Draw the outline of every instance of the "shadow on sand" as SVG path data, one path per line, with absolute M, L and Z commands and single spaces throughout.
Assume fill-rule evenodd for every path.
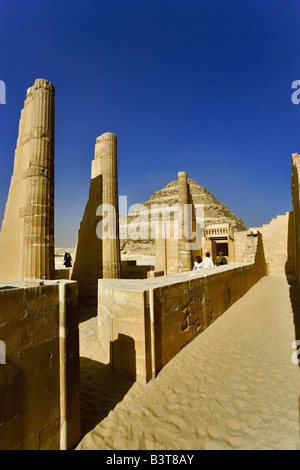
M 82 437 L 89 432 L 105 418 L 124 397 L 135 381 L 112 370 L 111 366 L 81 356 L 80 361 L 81 402 L 81 417 Z
M 127 376 L 122 375 L 113 370 L 111 364 L 106 364 L 88 357 L 83 354 L 80 358 L 80 392 L 81 414 L 81 434 L 82 438 L 93 429 L 107 416 L 124 397 L 135 381 Z M 92 336 L 89 338 L 93 350 L 93 345 L 97 340 L 97 332 L 93 329 L 97 327 L 97 308 L 79 304 L 79 323 L 89 322 L 90 325 L 95 325 L 89 331 Z

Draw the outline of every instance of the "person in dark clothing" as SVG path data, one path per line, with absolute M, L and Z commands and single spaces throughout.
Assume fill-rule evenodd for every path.
M 70 253 L 66 253 L 65 258 L 64 264 L 66 268 L 72 267 L 72 259 Z
M 215 261 L 215 265 L 218 266 L 224 265 L 228 264 L 228 260 L 225 257 L 222 252 L 219 252 L 219 253 Z

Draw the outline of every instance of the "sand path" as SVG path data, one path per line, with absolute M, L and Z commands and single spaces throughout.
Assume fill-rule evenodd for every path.
M 81 324 L 82 350 L 91 357 L 82 359 L 83 432 L 85 436 L 76 449 L 141 450 L 258 449 L 300 449 L 299 428 L 300 368 L 292 362 L 292 344 L 296 338 L 300 340 L 299 314 L 300 296 L 296 287 L 290 287 L 284 276 L 271 276 L 264 278 L 205 331 L 188 345 L 171 361 L 164 368 L 155 380 L 143 386 L 115 373 L 109 367 L 97 362 L 96 317 Z M 89 341 L 85 340 L 89 330 Z

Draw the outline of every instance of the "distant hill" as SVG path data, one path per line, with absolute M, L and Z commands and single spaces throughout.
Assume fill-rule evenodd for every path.
M 164 188 L 154 193 L 149 200 L 136 207 L 130 216 L 124 216 L 120 218 L 121 249 L 122 255 L 128 256 L 133 255 L 155 256 L 155 242 L 154 237 L 151 237 L 151 220 L 149 220 L 149 214 L 152 204 L 172 206 L 178 203 L 178 181 L 172 181 Z M 231 213 L 230 209 L 213 196 L 207 189 L 199 185 L 194 179 L 188 179 L 192 201 L 193 205 L 200 204 L 204 204 L 204 227 L 213 224 L 229 223 L 232 231 L 243 231 L 247 229 L 243 221 L 238 217 Z M 141 240 L 132 240 L 130 236 L 126 239 L 121 239 L 126 237 L 126 230 L 129 227 L 140 229 Z

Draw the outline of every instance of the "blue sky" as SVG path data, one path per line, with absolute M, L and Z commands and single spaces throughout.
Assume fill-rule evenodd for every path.
M 52 82 L 56 89 L 55 214 L 56 246 L 65 247 L 75 246 L 79 226 L 88 197 L 91 163 L 97 136 L 105 132 L 114 132 L 118 137 L 119 193 L 128 197 L 128 205 L 145 201 L 155 192 L 177 177 L 178 171 L 187 171 L 189 176 L 205 187 L 242 219 L 248 227 L 259 226 L 292 209 L 290 192 L 291 154 L 300 151 L 300 106 L 292 103 L 292 82 L 300 79 L 299 31 L 300 5 L 298 0 L 90 0 L 84 2 L 76 0 L 0 0 L 1 79 L 6 83 L 6 105 L 0 105 L 0 217 L 2 221 L 11 177 L 20 115 L 28 87 L 32 86 L 36 78 L 44 78 Z

